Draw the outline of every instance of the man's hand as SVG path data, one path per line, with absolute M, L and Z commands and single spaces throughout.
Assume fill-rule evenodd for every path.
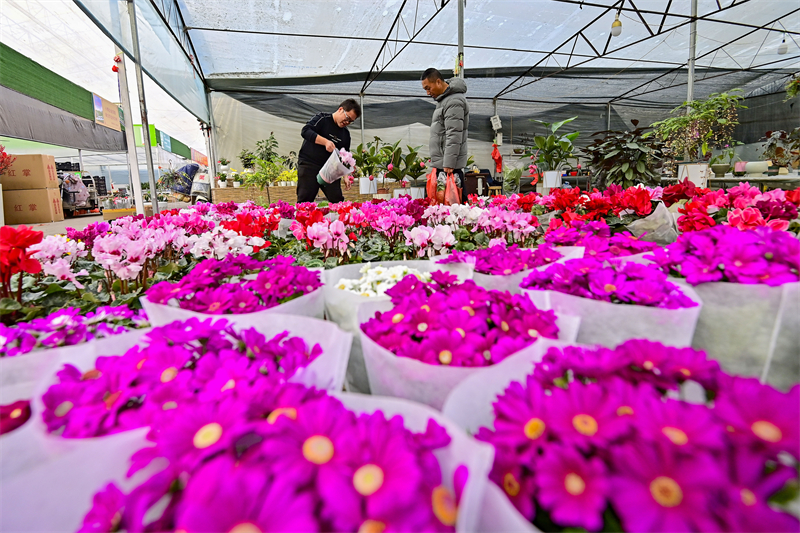
M 324 145 L 327 151 L 329 152 L 333 152 L 336 148 L 333 142 L 329 140 L 325 140 L 325 144 Z
M 454 172 L 454 168 L 445 167 L 444 169 L 443 167 L 444 172 L 448 174 L 452 174 Z
M 345 190 L 350 190 L 353 182 L 353 178 L 349 176 L 345 176 L 342 181 L 343 181 L 345 186 Z

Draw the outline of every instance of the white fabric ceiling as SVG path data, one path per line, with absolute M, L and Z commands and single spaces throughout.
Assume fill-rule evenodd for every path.
M 117 76 L 111 69 L 115 52 L 114 43 L 70 0 L 0 0 L 0 39 L 4 43 L 56 73 L 112 102 L 120 102 Z M 197 119 L 145 75 L 145 91 L 150 122 L 169 135 L 202 152 L 206 153 L 205 140 L 198 126 Z M 134 116 L 137 123 L 140 115 L 134 68 L 128 68 L 128 79 Z

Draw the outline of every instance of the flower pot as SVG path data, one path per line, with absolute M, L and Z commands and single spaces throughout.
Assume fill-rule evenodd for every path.
M 227 172 L 229 168 L 229 166 L 227 165 L 220 165 L 219 170 L 221 172 Z
M 717 164 L 711 165 L 711 168 L 717 178 L 723 178 L 728 170 L 730 169 L 730 164 L 726 163 Z
M 544 172 L 543 187 L 548 188 L 554 188 L 561 187 L 562 184 L 561 173 L 562 172 L 554 170 Z
M 513 150 L 515 154 L 521 154 L 523 153 L 523 149 L 519 148 L 516 148 Z
M 234 188 L 240 188 L 241 186 L 241 182 L 235 181 L 233 184 Z
M 751 161 L 753 162 L 748 162 L 745 168 L 746 173 L 752 175 L 760 175 L 768 171 L 769 167 L 769 163 L 766 161 Z
M 227 182 L 225 181 L 218 181 L 218 184 L 219 188 L 226 188 L 227 186 Z

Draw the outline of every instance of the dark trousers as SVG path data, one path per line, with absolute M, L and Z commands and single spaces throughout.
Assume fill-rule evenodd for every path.
M 327 200 L 331 203 L 335 203 L 344 201 L 343 194 L 341 188 L 341 179 L 330 184 L 320 185 L 317 180 L 317 175 L 322 167 L 314 164 L 306 163 L 299 163 L 298 168 L 297 203 L 310 202 L 314 202 L 317 194 L 321 188 Z

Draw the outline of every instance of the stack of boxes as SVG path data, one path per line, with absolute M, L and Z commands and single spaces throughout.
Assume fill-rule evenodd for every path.
M 0 182 L 2 190 L 5 224 L 13 225 L 18 224 L 29 224 L 53 222 L 64 220 L 59 184 L 54 157 L 46 155 L 15 155 L 16 159 L 8 171 L 0 177 Z

